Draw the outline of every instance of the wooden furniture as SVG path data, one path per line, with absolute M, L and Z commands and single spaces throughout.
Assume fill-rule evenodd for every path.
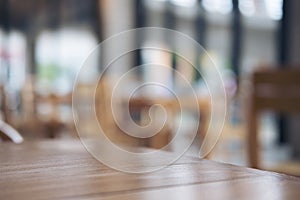
M 75 130 L 71 111 L 72 101 L 72 94 L 70 93 L 63 95 L 52 94 L 54 93 L 44 96 L 37 94 L 35 94 L 35 105 L 36 109 L 35 111 L 36 117 L 40 119 L 40 122 L 46 129 L 48 137 L 52 138 L 56 137 L 57 132 L 62 129 L 67 128 L 72 132 L 76 131 Z M 64 122 L 61 116 L 61 115 L 63 111 L 61 110 L 62 106 L 66 106 L 69 108 L 70 116 L 69 122 Z M 50 106 L 50 112 L 45 115 L 44 119 L 38 111 L 37 107 L 43 104 L 49 106 Z
M 248 152 L 249 164 L 251 167 L 260 168 L 260 158 L 258 137 L 257 130 L 258 126 L 257 123 L 260 112 L 266 110 L 271 110 L 286 114 L 300 112 L 300 69 L 288 69 L 284 70 L 272 69 L 264 69 L 266 70 L 257 71 L 253 74 L 252 81 L 253 85 L 252 93 L 250 97 L 249 115 L 248 122 Z
M 132 145 L 152 147 L 155 148 L 160 148 L 168 144 L 172 138 L 172 128 L 175 124 L 172 124 L 172 119 L 168 119 L 166 124 L 159 133 L 154 136 L 147 138 L 135 138 L 128 135 L 121 130 L 119 128 L 116 124 L 115 120 L 113 116 L 111 107 L 112 97 L 112 84 L 109 80 L 103 79 L 98 83 L 96 94 L 96 111 L 99 123 L 101 124 L 101 126 L 109 139 L 115 143 L 124 143 Z M 175 117 L 176 113 L 180 112 L 180 107 L 179 103 L 177 99 L 173 97 L 157 97 L 135 96 L 130 99 L 129 106 L 130 114 L 139 114 L 140 120 L 141 121 L 137 120 L 136 123 L 142 125 L 146 121 L 145 118 L 148 118 L 149 114 L 149 109 L 152 105 L 157 104 L 163 106 L 168 113 L 168 116 Z M 199 134 L 197 135 L 198 145 L 205 136 L 208 127 L 210 116 L 210 98 L 198 98 L 198 104 L 200 108 L 201 121 L 200 125 Z M 185 105 L 181 105 L 186 109 L 190 109 L 192 112 L 195 111 L 195 108 L 191 106 L 193 101 L 187 97 L 184 98 Z M 119 100 L 118 99 L 119 104 L 126 103 L 121 96 Z M 125 124 L 127 119 L 124 117 Z
M 35 84 L 36 82 L 34 77 L 30 77 L 26 82 L 22 91 L 22 119 L 20 120 L 20 124 L 18 124 L 18 129 L 27 133 L 35 133 L 42 132 L 47 134 L 41 137 L 47 137 L 52 138 L 57 137 L 60 130 L 66 129 L 70 132 L 75 132 L 75 129 L 73 121 L 71 108 L 72 106 L 72 94 L 68 93 L 63 95 L 60 95 L 52 93 L 45 95 L 38 94 L 35 90 Z M 64 120 L 61 115 L 66 113 L 62 107 L 67 107 L 68 109 L 69 116 L 68 120 Z
M 138 110 L 143 111 L 144 108 L 145 112 L 146 110 L 145 115 L 148 116 L 148 112 L 150 107 L 155 104 L 158 104 L 163 106 L 167 111 L 169 115 L 170 116 L 174 118 L 176 114 L 180 113 L 180 109 L 181 109 L 180 105 L 177 99 L 173 97 L 148 98 L 146 97 L 133 97 L 130 101 L 130 110 Z M 210 103 L 210 99 L 208 97 L 206 98 L 199 98 L 197 99 L 199 108 L 200 116 L 199 128 L 196 140 L 200 140 L 202 141 L 206 135 L 209 122 L 211 107 Z M 186 110 L 187 109 L 191 110 L 191 112 L 195 111 L 195 109 L 192 105 L 191 100 L 189 97 L 184 97 L 186 98 L 183 98 L 184 105 L 181 105 L 183 107 L 182 109 Z M 174 124 L 175 119 L 171 118 L 168 122 L 169 126 L 170 135 L 172 135 L 172 128 Z M 197 142 L 198 146 L 202 142 Z M 161 138 L 157 137 L 158 141 Z M 209 155 L 206 157 L 208 158 L 211 156 Z
M 0 109 L 3 119 L 3 121 L 8 122 L 9 120 L 9 114 L 7 104 L 7 98 L 5 90 L 4 85 L 0 84 L 0 105 L 1 111 Z
M 97 86 L 95 97 L 95 109 L 98 122 L 106 136 L 110 139 L 109 140 L 116 144 L 122 144 L 132 146 L 139 146 L 143 145 L 143 141 L 142 143 L 139 138 L 132 137 L 122 131 L 118 126 L 115 121 L 112 111 L 111 103 L 112 101 L 112 84 L 110 80 L 102 78 L 99 82 Z M 89 95 L 94 95 L 94 91 L 92 91 L 88 93 L 89 97 L 91 96 Z M 116 105 L 114 106 L 118 106 L 120 105 Z
M 204 160 L 192 157 L 183 157 L 173 164 L 159 171 L 142 174 L 128 174 L 116 171 L 105 166 L 96 160 L 87 152 L 79 141 L 63 141 L 49 140 L 45 141 L 25 142 L 19 145 L 14 145 L 10 143 L 5 143 L 0 145 L 0 199 L 32 199 L 148 199 L 221 199 L 287 199 L 294 200 L 299 199 L 300 193 L 300 179 L 295 177 L 280 174 Z M 131 163 L 134 166 L 139 163 Z M 171 153 L 166 152 L 165 156 Z
M 96 93 L 96 113 L 100 124 L 108 138 L 114 143 L 121 143 L 127 145 L 141 146 L 148 147 L 157 148 L 161 148 L 168 144 L 171 138 L 171 132 L 169 127 L 163 127 L 161 131 L 155 135 L 151 137 L 147 138 L 139 138 L 128 135 L 124 131 L 120 129 L 115 120 L 112 111 L 111 102 L 112 104 L 112 83 L 108 80 L 103 79 L 99 82 Z M 135 98 L 130 101 L 129 110 L 130 114 L 136 114 L 138 113 L 142 115 L 148 112 L 149 108 L 153 105 L 153 101 L 149 99 L 143 98 Z M 125 109 L 126 108 L 123 104 L 124 102 L 121 96 L 120 100 L 117 101 L 118 105 L 113 106 L 119 106 Z M 124 117 L 122 122 L 124 125 L 128 124 L 128 118 Z M 140 122 L 134 121 L 138 124 Z M 154 102 L 157 103 L 157 101 Z
M 174 120 L 171 116 L 175 117 L 172 115 L 173 107 L 172 102 L 167 101 L 163 101 L 163 99 L 160 99 L 160 101 L 153 99 L 142 97 L 140 98 L 131 98 L 129 104 L 129 111 L 131 115 L 132 118 L 136 118 L 135 122 L 141 126 L 144 126 L 150 123 L 149 113 L 152 106 L 157 103 L 164 107 L 168 113 L 169 118 L 168 118 L 165 125 L 160 132 L 153 136 L 149 138 L 144 140 L 145 145 L 150 147 L 157 148 L 161 148 L 168 144 L 171 140 L 172 136 L 172 128 L 171 121 Z M 154 126 L 159 123 L 156 123 L 161 120 L 159 115 L 156 114 L 156 116 L 154 116 L 153 121 Z

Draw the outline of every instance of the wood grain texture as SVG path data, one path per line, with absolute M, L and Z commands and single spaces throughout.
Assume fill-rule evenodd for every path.
M 143 174 L 128 174 L 116 171 L 105 166 L 93 158 L 83 147 L 79 141 L 53 141 L 25 142 L 19 145 L 11 143 L 0 143 L 0 199 L 114 199 L 165 199 L 169 198 L 174 199 L 299 199 L 300 193 L 300 179 L 285 175 L 225 164 L 218 163 L 211 161 L 190 157 L 183 157 L 175 163 L 159 171 Z M 168 151 L 164 156 L 168 156 Z

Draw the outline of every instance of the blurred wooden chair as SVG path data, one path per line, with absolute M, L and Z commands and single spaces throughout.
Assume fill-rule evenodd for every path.
M 72 94 L 70 93 L 64 95 L 52 94 L 42 95 L 37 93 L 34 88 L 35 79 L 32 77 L 27 80 L 22 92 L 22 101 L 23 117 L 21 121 L 22 123 L 18 128 L 27 132 L 44 132 L 39 134 L 44 136 L 41 137 L 47 137 L 52 138 L 57 137 L 58 133 L 63 129 L 67 129 L 71 132 L 75 132 L 75 129 L 73 121 L 67 122 L 62 119 L 61 115 L 63 112 L 61 108 L 63 106 L 67 106 L 70 110 L 72 106 Z M 72 119 L 72 113 L 71 116 Z
M 63 113 L 62 106 L 64 106 L 68 107 L 70 112 L 71 112 L 72 100 L 72 94 L 70 93 L 62 95 L 53 94 L 53 93 L 44 96 L 36 93 L 35 94 L 34 96 L 35 100 L 36 117 L 39 118 L 40 123 L 45 127 L 47 132 L 47 136 L 51 138 L 57 137 L 58 132 L 64 129 L 68 129 L 71 132 L 75 130 L 73 126 L 73 122 L 71 121 L 64 121 L 61 116 Z M 41 114 L 38 109 L 40 109 L 38 107 L 44 105 L 48 107 L 49 107 L 49 112 L 44 114 Z
M 289 69 L 280 70 L 278 69 L 267 69 L 259 71 L 254 72 L 252 79 L 253 88 L 250 97 L 250 103 L 248 117 L 248 153 L 249 165 L 250 167 L 259 168 L 261 165 L 261 158 L 259 148 L 258 135 L 257 131 L 258 125 L 258 119 L 260 112 L 266 110 L 270 110 L 286 114 L 296 113 L 296 112 L 300 113 L 300 69 L 295 69 L 291 68 Z
M 96 97 L 96 111 L 99 123 L 100 123 L 102 128 L 107 136 L 112 142 L 117 143 L 128 145 L 139 146 L 144 146 L 154 148 L 160 148 L 168 144 L 171 137 L 171 131 L 165 127 L 156 135 L 149 138 L 136 138 L 129 135 L 125 133 L 119 128 L 114 119 L 111 107 L 112 90 L 112 86 L 109 80 L 105 79 L 100 81 L 97 88 Z M 137 99 L 132 101 L 131 101 L 128 109 L 130 110 L 131 116 L 138 115 L 138 118 L 133 119 L 135 122 L 141 125 L 143 118 L 144 113 L 153 105 L 153 102 L 146 99 Z M 119 106 L 123 106 L 120 104 L 124 103 L 120 96 Z M 124 118 L 124 121 L 128 120 Z
M 160 132 L 153 136 L 148 138 L 140 138 L 138 139 L 130 136 L 120 130 L 117 125 L 113 117 L 111 106 L 112 86 L 109 79 L 102 79 L 98 85 L 96 95 L 96 110 L 97 116 L 102 128 L 104 129 L 106 133 L 110 133 L 108 137 L 114 142 L 118 140 L 127 143 L 137 144 L 141 146 L 146 146 L 154 148 L 160 148 L 168 144 L 171 140 L 173 136 L 173 129 L 175 126 L 175 118 L 177 114 L 181 112 L 180 104 L 176 98 L 168 97 L 161 97 L 151 98 L 144 96 L 136 96 L 131 98 L 129 104 L 129 109 L 132 119 L 138 124 L 142 126 L 149 123 L 149 110 L 152 105 L 157 104 L 162 105 L 168 113 L 168 117 L 167 122 Z M 200 146 L 204 138 L 205 138 L 209 123 L 211 109 L 210 98 L 199 98 L 198 103 L 201 117 L 199 123 L 199 128 L 198 133 L 195 139 L 195 144 Z M 195 109 L 192 105 L 190 97 L 186 97 L 185 104 L 181 106 L 192 111 Z M 119 103 L 121 104 L 126 102 L 122 100 L 122 96 L 120 96 Z M 125 124 L 127 119 L 124 118 Z M 157 118 L 153 120 L 161 120 Z M 205 158 L 209 158 L 209 155 Z
M 5 90 L 4 85 L 1 84 L 0 87 L 0 104 L 1 112 L 3 120 L 3 121 L 8 122 L 9 120 L 9 114 L 7 104 L 7 98 Z
M 174 120 L 175 115 L 172 115 L 174 110 L 173 103 L 173 101 L 164 101 L 164 98 L 157 99 L 153 99 L 144 97 L 132 97 L 129 103 L 129 109 L 131 116 L 135 122 L 141 126 L 144 126 L 151 122 L 150 121 L 149 115 L 150 109 L 154 104 L 158 104 L 164 107 L 164 108 L 168 113 L 168 118 L 165 125 L 162 128 L 159 133 L 158 133 L 153 136 L 146 139 L 141 139 L 142 142 L 147 146 L 154 148 L 161 148 L 168 144 L 170 142 L 172 134 L 172 126 L 171 121 Z M 154 116 L 153 122 L 151 123 L 157 124 L 158 119 L 160 121 L 159 116 Z

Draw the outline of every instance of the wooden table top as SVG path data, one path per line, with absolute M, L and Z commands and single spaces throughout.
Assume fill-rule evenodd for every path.
M 0 199 L 117 199 L 220 199 L 300 199 L 300 179 L 295 177 L 225 164 L 215 162 L 191 157 L 183 157 L 175 163 L 159 171 L 143 174 L 128 174 L 111 169 L 105 166 L 91 156 L 84 148 L 79 141 L 53 141 L 23 142 L 25 143 L 17 145 L 12 143 L 0 143 Z

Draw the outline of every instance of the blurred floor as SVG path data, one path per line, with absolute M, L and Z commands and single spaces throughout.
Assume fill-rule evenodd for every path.
M 236 165 L 247 166 L 246 143 L 246 135 L 245 126 L 240 126 L 238 127 L 226 124 L 223 132 L 220 139 L 212 152 L 211 159 L 216 161 L 234 164 Z M 300 162 L 294 160 L 291 156 L 291 152 L 290 148 L 286 145 L 278 145 L 275 140 L 267 144 L 262 143 L 271 137 L 275 137 L 276 132 L 271 132 L 266 131 L 261 133 L 261 140 L 262 145 L 261 152 L 262 150 L 263 169 L 278 172 L 284 173 L 292 175 L 300 176 Z

